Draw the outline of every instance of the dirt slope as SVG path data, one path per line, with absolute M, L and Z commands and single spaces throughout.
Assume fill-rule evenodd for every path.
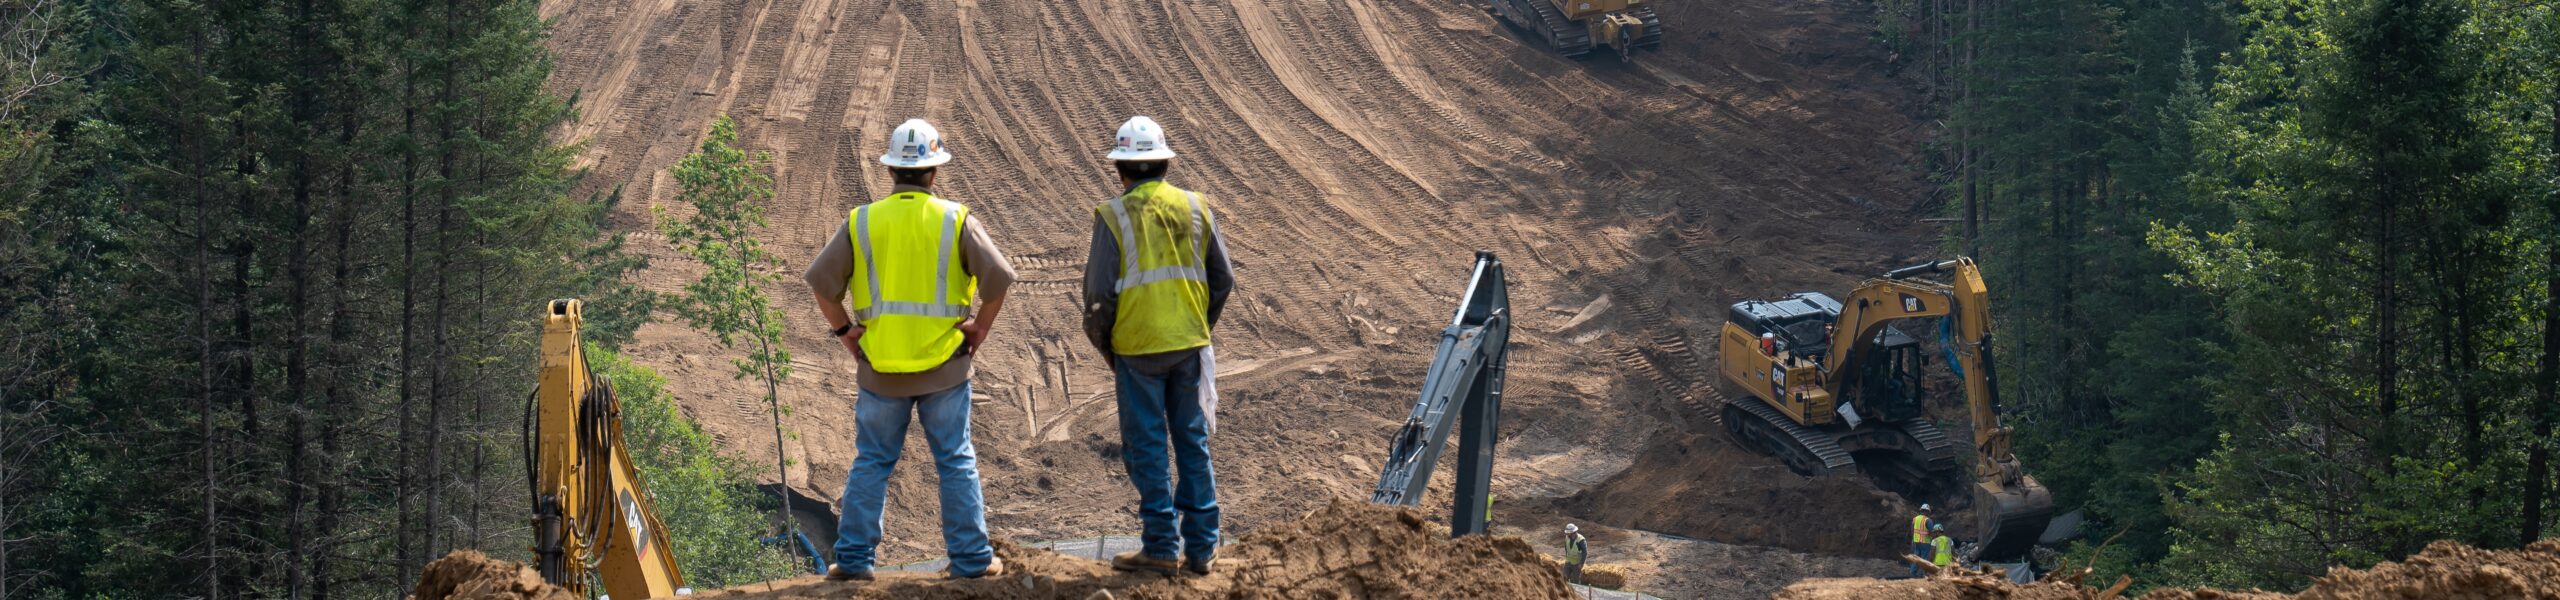
M 769 242 L 791 265 L 777 290 L 799 369 L 782 393 L 792 405 L 789 485 L 831 499 L 852 456 L 852 364 L 833 344 L 795 273 L 853 207 L 889 188 L 877 164 L 887 130 L 911 115 L 936 121 L 956 155 L 939 191 L 975 208 L 1024 277 L 980 362 L 976 431 L 992 524 L 1002 536 L 1039 539 L 1135 530 L 1134 494 L 1120 478 L 1109 371 L 1081 340 L 1073 302 L 1093 205 L 1115 192 L 1102 152 L 1120 119 L 1146 113 L 1166 124 L 1180 152 L 1173 180 L 1214 197 L 1241 282 L 1218 333 L 1226 407 L 1216 443 L 1227 525 L 1245 531 L 1300 515 L 1338 497 L 1365 497 L 1390 430 L 1412 401 L 1439 324 L 1453 307 L 1472 249 L 1494 249 L 1508 262 L 1518 320 L 1496 490 L 1505 500 L 1565 497 L 1613 476 L 1670 435 L 1706 432 L 1713 331 L 1727 302 L 1803 289 L 1835 289 L 1918 255 L 1935 233 L 1913 222 L 1928 190 L 1910 164 L 1923 129 L 1906 113 L 1917 101 L 1886 69 L 1863 2 L 1823 0 L 1664 2 L 1670 39 L 1632 64 L 1558 59 L 1462 0 L 724 0 L 551 0 L 560 90 L 577 92 L 582 118 L 566 133 L 586 143 L 592 185 L 625 189 L 624 229 L 645 232 L 648 206 L 675 208 L 665 168 L 690 148 L 715 113 L 737 116 L 746 146 L 773 151 L 779 195 Z M 680 326 L 650 325 L 630 354 L 666 372 L 686 409 L 730 449 L 758 458 L 774 452 L 759 388 L 729 378 L 728 353 Z M 929 469 L 912 462 L 892 481 L 886 561 L 938 555 Z M 657 259 L 647 283 L 676 290 L 697 271 L 644 232 L 637 245 Z M 1776 463 L 1740 455 L 1674 469 L 1750 470 Z

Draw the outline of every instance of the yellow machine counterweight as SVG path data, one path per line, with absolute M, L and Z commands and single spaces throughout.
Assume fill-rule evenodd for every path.
M 619 402 L 606 382 L 595 377 L 586 360 L 580 337 L 580 301 L 554 300 L 546 306 L 540 353 L 539 385 L 532 397 L 534 417 L 527 456 L 532 477 L 536 567 L 547 580 L 583 597 L 592 596 L 592 583 L 600 581 L 607 595 L 617 598 L 652 598 L 688 594 L 653 501 L 624 444 Z

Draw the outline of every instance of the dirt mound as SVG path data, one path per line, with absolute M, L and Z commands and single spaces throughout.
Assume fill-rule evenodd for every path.
M 1106 563 L 998 540 L 996 551 L 1008 566 L 1005 575 L 975 580 L 945 580 L 937 573 L 881 572 L 875 582 L 827 582 L 810 577 L 710 592 L 705 595 L 745 600 L 825 599 L 990 599 L 1351 598 L 1571 598 L 1558 570 L 1544 563 L 1527 543 L 1515 537 L 1475 536 L 1455 540 L 1412 510 L 1337 500 L 1303 518 L 1250 533 L 1228 545 L 1211 575 L 1174 577 L 1113 571 Z M 506 569 L 517 568 L 511 563 L 495 563 L 470 552 L 468 558 L 498 566 L 472 572 L 500 585 L 517 581 Z M 453 598 L 536 598 L 541 596 L 462 596 Z M 430 584 L 440 573 L 430 568 Z M 417 600 L 440 598 L 422 594 Z
M 1655 531 L 1729 543 L 1772 546 L 1817 553 L 1891 559 L 1907 549 L 1905 520 L 1910 514 L 1900 498 L 1879 490 L 1855 473 L 1813 478 L 1796 475 L 1775 459 L 1745 451 L 1721 436 L 1710 434 L 1670 438 L 1644 451 L 1631 467 L 1605 481 L 1563 501 L 1565 511 L 1617 527 Z
M 2304 591 L 2293 595 L 2253 590 L 2236 592 L 2208 589 L 2159 589 L 2141 596 L 2147 600 L 2334 600 L 2391 598 L 2456 599 L 2480 598 L 2560 600 L 2560 540 L 2543 540 L 2520 550 L 2484 550 L 2449 541 L 2440 541 L 2399 562 L 2388 562 L 2366 569 L 2333 568 Z M 2115 598 L 2116 594 L 2056 578 L 2023 587 L 1983 573 L 1959 569 L 1924 580 L 1819 579 L 1803 581 L 1772 596 L 1776 600 L 1841 600 L 1884 597 L 1924 599 L 1993 598 L 2068 600 Z
M 492 559 L 475 550 L 457 550 L 429 564 L 409 600 L 573 600 L 574 596 L 564 589 L 546 583 L 536 570 L 521 563 Z

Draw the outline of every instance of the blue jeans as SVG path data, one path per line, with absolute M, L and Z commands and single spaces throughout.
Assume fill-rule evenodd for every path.
M 1929 544 L 1925 542 L 1914 542 L 1912 545 L 1912 555 L 1920 558 L 1924 560 L 1933 560 L 1934 548 Z M 1919 565 L 1910 565 L 1910 576 L 1917 577 L 1922 575 Z
M 994 557 L 985 525 L 981 484 L 970 434 L 970 385 L 965 382 L 950 389 L 916 397 L 886 397 L 864 390 L 858 392 L 856 458 L 849 471 L 842 496 L 843 511 L 834 548 L 837 563 L 854 572 L 871 568 L 877 544 L 882 534 L 885 485 L 902 453 L 911 409 L 922 424 L 937 467 L 943 538 L 953 571 L 966 576 L 984 572 Z
M 1141 498 L 1138 513 L 1142 521 L 1143 554 L 1157 558 L 1180 557 L 1197 560 L 1210 558 L 1218 544 L 1219 516 L 1206 419 L 1198 400 L 1202 366 L 1196 357 L 1160 374 L 1140 373 L 1115 358 L 1114 366 L 1124 465 Z M 1167 469 L 1168 439 L 1174 465 L 1180 476 L 1178 487 Z

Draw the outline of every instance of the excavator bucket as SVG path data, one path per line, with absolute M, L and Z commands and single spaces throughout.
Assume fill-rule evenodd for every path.
M 2016 484 L 1996 487 L 1988 483 L 1974 484 L 1973 508 L 1984 530 L 1975 559 L 1982 560 L 2009 558 L 2024 554 L 2034 546 L 2050 521 L 2054 502 L 2049 491 L 2031 477 L 2021 476 Z

